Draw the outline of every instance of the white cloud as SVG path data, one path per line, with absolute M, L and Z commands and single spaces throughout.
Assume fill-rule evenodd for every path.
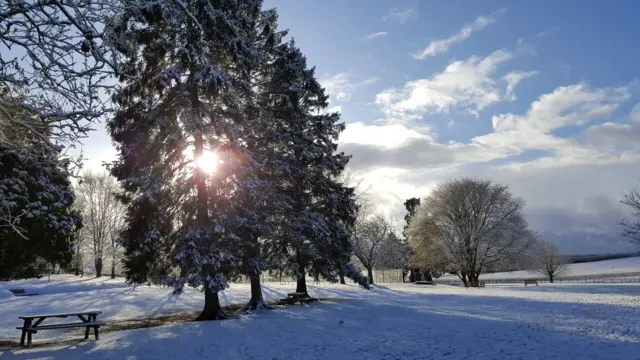
M 431 41 L 427 47 L 421 51 L 412 54 L 413 58 L 420 60 L 442 53 L 447 52 L 452 45 L 462 42 L 471 36 L 474 32 L 479 31 L 485 28 L 489 25 L 495 22 L 495 17 L 507 10 L 506 9 L 502 9 L 488 16 L 480 16 L 472 23 L 465 26 L 455 34 L 448 38 Z
M 615 148 L 618 147 L 640 147 L 640 126 L 636 123 L 626 124 L 611 122 L 605 122 L 605 123 L 589 127 L 582 135 L 585 140 L 596 145 Z
M 577 84 L 557 88 L 551 93 L 540 96 L 531 106 L 525 115 L 507 114 L 500 114 L 492 117 L 493 133 L 476 137 L 471 141 L 491 148 L 520 153 L 530 150 L 544 151 L 549 155 L 525 162 L 517 162 L 503 166 L 512 169 L 562 167 L 580 164 L 602 164 L 625 163 L 637 161 L 638 157 L 633 151 L 619 151 L 595 142 L 582 142 L 575 138 L 565 138 L 554 135 L 554 130 L 602 121 L 611 118 L 622 102 L 628 99 L 629 95 L 627 87 L 593 89 L 584 84 Z
M 522 81 L 528 79 L 537 75 L 539 73 L 536 71 L 530 71 L 526 72 L 522 71 L 514 71 L 516 72 L 511 72 L 504 76 L 503 75 L 503 79 L 507 82 L 507 87 L 505 97 L 508 100 L 513 101 L 517 99 L 515 93 L 515 87 Z
M 629 115 L 629 118 L 633 121 L 640 122 L 640 103 L 637 103 L 631 111 Z
M 376 125 L 349 124 L 340 140 L 340 149 L 353 156 L 349 166 L 360 177 L 367 180 L 375 202 L 386 207 L 386 212 L 400 220 L 404 214 L 402 203 L 408 197 L 427 195 L 437 181 L 462 176 L 476 176 L 511 185 L 515 195 L 524 197 L 528 204 L 524 212 L 533 229 L 542 231 L 548 239 L 559 242 L 563 250 L 571 252 L 614 250 L 627 251 L 626 241 L 620 239 L 615 230 L 617 221 L 626 214 L 626 209 L 617 202 L 624 192 L 633 187 L 640 176 L 640 167 L 630 165 L 640 163 L 640 127 L 636 123 L 624 124 L 610 122 L 620 105 L 630 97 L 628 87 L 608 88 L 594 88 L 581 83 L 557 88 L 533 102 L 527 112 L 520 114 L 502 114 L 493 117 L 494 131 L 472 139 L 467 143 L 438 141 L 428 128 L 416 130 L 416 123 Z M 561 137 L 553 133 L 556 129 L 595 123 L 578 137 Z
M 494 116 L 492 120 L 494 130 L 498 132 L 512 130 L 527 132 L 545 133 L 568 126 L 581 125 L 597 120 L 604 120 L 610 118 L 624 100 L 629 98 L 628 89 L 624 87 L 618 88 L 611 88 L 593 89 L 584 84 L 576 84 L 557 88 L 552 93 L 543 95 L 533 103 L 526 115 L 502 114 Z
M 399 23 L 404 23 L 408 21 L 418 19 L 419 15 L 417 9 L 411 7 L 404 10 L 400 10 L 397 8 L 393 8 L 383 17 L 383 21 L 391 21 Z
M 341 134 L 339 140 L 339 144 L 354 144 L 367 145 L 385 148 L 396 148 L 404 144 L 412 139 L 429 139 L 430 136 L 404 126 L 400 124 L 377 126 L 379 125 L 367 125 L 361 122 L 349 123 Z
M 329 95 L 332 101 L 349 101 L 354 90 L 363 86 L 370 85 L 380 80 L 380 77 L 371 77 L 365 80 L 358 82 L 352 82 L 353 75 L 351 73 L 343 72 L 324 79 L 321 79 L 320 82 Z
M 411 81 L 406 83 L 403 88 L 399 89 L 394 88 L 385 90 L 376 96 L 376 102 L 384 113 L 389 121 L 402 122 L 418 119 L 429 113 L 446 113 L 455 108 L 461 108 L 475 114 L 490 105 L 502 100 L 502 92 L 492 77 L 498 65 L 511 59 L 513 55 L 505 50 L 498 50 L 484 58 L 473 56 L 467 59 L 450 63 L 443 72 L 435 74 L 430 78 Z
M 382 31 L 374 33 L 370 34 L 369 34 L 361 38 L 362 41 L 366 41 L 371 40 L 388 35 L 388 33 L 383 31 Z
M 340 73 L 325 79 L 319 81 L 333 100 L 349 100 L 350 96 L 349 90 L 350 84 L 349 82 L 351 77 L 350 73 Z

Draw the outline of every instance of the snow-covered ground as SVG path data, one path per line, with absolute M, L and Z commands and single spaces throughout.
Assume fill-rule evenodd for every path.
M 627 274 L 625 275 L 638 274 L 634 277 L 639 277 L 640 273 L 640 257 L 627 258 L 601 261 L 584 263 L 572 264 L 568 265 L 567 271 L 562 277 L 583 277 L 610 276 L 618 274 Z M 505 272 L 486 274 L 481 274 L 480 279 L 487 280 L 501 280 L 516 279 L 539 278 L 544 278 L 544 276 L 534 271 L 515 271 L 511 272 Z M 446 275 L 437 280 L 457 280 L 458 278 L 454 275 Z
M 332 303 L 315 303 L 308 307 L 294 306 L 244 316 L 239 320 L 169 325 L 152 328 L 102 333 L 101 340 L 29 349 L 16 348 L 0 350 L 0 359 L 165 359 L 455 359 L 640 359 L 640 285 L 591 285 L 491 286 L 479 289 L 466 289 L 450 285 L 427 286 L 404 284 L 381 286 L 369 292 L 351 285 L 309 286 L 311 294 L 319 297 L 351 299 Z M 193 289 L 178 297 L 170 295 L 170 289 L 144 286 L 134 289 L 117 280 L 80 279 L 72 276 L 56 276 L 48 284 L 45 279 L 0 284 L 0 341 L 19 339 L 19 315 L 94 309 L 103 311 L 102 319 L 108 321 L 183 311 L 199 311 L 203 302 L 202 294 Z M 233 285 L 221 297 L 225 303 L 242 303 L 249 299 L 248 285 Z M 294 289 L 294 284 L 270 283 L 263 287 L 266 299 L 278 299 Z M 22 287 L 42 295 L 21 298 L 10 295 L 8 288 Z M 35 334 L 36 341 L 52 337 L 51 330 Z

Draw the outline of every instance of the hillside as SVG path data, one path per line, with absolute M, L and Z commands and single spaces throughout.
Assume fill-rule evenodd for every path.
M 630 258 L 626 258 L 593 262 L 572 264 L 568 265 L 568 272 L 562 277 L 566 278 L 585 277 L 610 276 L 619 274 L 626 276 L 640 275 L 640 257 L 634 257 Z M 501 272 L 481 275 L 480 278 L 486 280 L 538 278 L 543 278 L 542 275 L 534 271 L 522 270 L 524 271 Z M 456 275 L 446 275 L 437 280 L 442 280 L 457 279 Z

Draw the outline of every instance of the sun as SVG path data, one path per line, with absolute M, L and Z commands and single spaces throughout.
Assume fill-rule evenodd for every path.
M 213 152 L 205 151 L 200 158 L 196 159 L 196 165 L 200 168 L 207 173 L 211 173 L 215 172 L 217 166 L 218 160 L 217 155 Z

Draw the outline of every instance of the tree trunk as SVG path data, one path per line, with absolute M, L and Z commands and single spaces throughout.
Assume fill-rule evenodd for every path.
M 479 274 L 475 273 L 469 273 L 467 274 L 468 278 L 468 282 L 470 287 L 479 287 L 479 283 L 478 278 L 479 280 Z
M 250 301 L 242 309 L 246 311 L 252 310 L 269 309 L 269 307 L 264 300 L 261 289 L 260 276 L 258 275 L 250 276 L 251 297 Z
M 115 264 L 116 263 L 112 262 L 111 267 L 111 279 L 115 279 Z
M 431 282 L 433 281 L 433 278 L 430 270 L 425 270 L 424 272 L 425 280 Z
M 219 320 L 227 319 L 227 315 L 223 311 L 220 304 L 218 293 L 209 289 L 205 287 L 205 304 L 203 310 L 195 320 L 196 321 Z
M 369 284 L 372 285 L 374 284 L 373 274 L 372 272 L 372 268 L 370 267 L 367 268 L 368 280 Z
M 415 271 L 415 281 L 421 281 L 423 280 L 422 275 L 422 271 L 420 269 L 416 268 Z
M 94 262 L 96 273 L 96 278 L 98 278 L 102 276 L 102 268 L 103 264 L 102 263 L 102 259 L 96 258 Z
M 553 274 L 549 274 L 549 279 L 550 283 L 553 283 L 554 281 L 554 276 Z
M 339 273 L 339 278 L 340 284 L 346 284 L 345 278 L 344 271 L 342 267 L 340 267 L 338 271 Z
M 297 279 L 296 292 L 305 294 L 305 297 L 309 297 L 306 284 L 306 271 L 302 270 L 300 275 Z
M 467 278 L 467 275 L 465 271 L 461 271 L 456 273 L 463 283 L 465 287 L 468 287 L 469 285 Z

